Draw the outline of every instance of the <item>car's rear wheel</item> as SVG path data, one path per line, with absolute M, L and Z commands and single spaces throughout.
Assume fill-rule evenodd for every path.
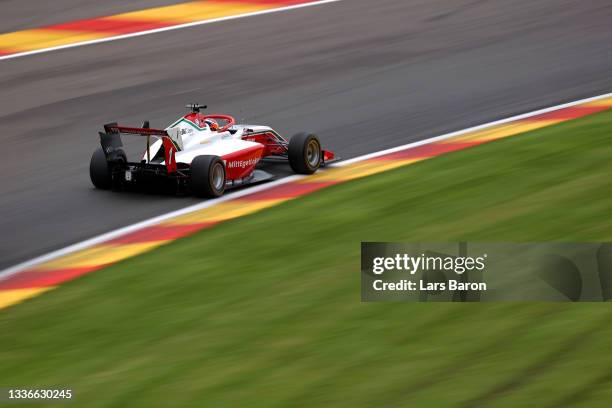
M 191 165 L 191 187 L 194 195 L 201 197 L 220 197 L 224 192 L 225 188 L 226 176 L 225 167 L 221 159 L 218 156 L 206 155 L 195 157 Z
M 112 169 L 114 162 L 107 161 L 106 156 L 102 148 L 98 148 L 93 154 L 90 161 L 90 178 L 94 186 L 99 189 L 110 189 L 112 186 Z M 117 154 L 123 162 L 126 162 L 126 158 L 125 153 L 121 151 Z
M 291 137 L 288 148 L 288 153 L 289 163 L 294 172 L 301 174 L 312 174 L 320 167 L 323 155 L 320 143 L 316 135 L 304 133 L 299 133 Z

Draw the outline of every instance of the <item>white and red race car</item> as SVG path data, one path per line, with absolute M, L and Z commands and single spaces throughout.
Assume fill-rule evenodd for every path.
M 298 133 L 288 141 L 270 127 L 236 124 L 234 117 L 219 114 L 205 115 L 199 112 L 206 106 L 192 104 L 187 106 L 191 111 L 164 129 L 151 129 L 147 121 L 140 128 L 120 126 L 115 123 L 104 125 L 105 133 L 99 132 L 101 147 L 93 153 L 90 164 L 90 178 L 95 187 L 100 189 L 123 188 L 132 185 L 165 185 L 177 191 L 189 191 L 200 197 L 218 197 L 228 189 L 273 179 L 273 175 L 255 167 L 262 161 L 286 161 L 297 174 L 311 174 L 330 162 L 338 160 L 334 153 L 322 149 L 319 140 L 314 134 Z M 128 162 L 120 134 L 140 135 L 146 137 L 146 148 L 139 162 Z

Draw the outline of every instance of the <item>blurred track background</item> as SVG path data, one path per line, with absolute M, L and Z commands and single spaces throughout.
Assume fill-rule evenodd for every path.
M 0 139 L 4 169 L 0 174 L 0 227 L 4 232 L 0 247 L 0 268 L 109 230 L 197 202 L 194 198 L 109 193 L 94 190 L 89 183 L 88 169 L 90 153 L 97 147 L 97 132 L 103 123 L 114 121 L 137 124 L 148 118 L 153 126 L 162 127 L 183 113 L 184 102 L 208 103 L 211 111 L 232 114 L 245 121 L 269 124 L 288 136 L 302 129 L 318 133 L 326 145 L 347 158 L 569 100 L 608 92 L 611 87 L 612 4 L 608 1 L 452 1 L 346 0 L 326 5 L 194 27 L 135 38 L 0 61 Z M 170 1 L 105 2 L 64 0 L 51 2 L 1 1 L 0 33 L 174 3 Z

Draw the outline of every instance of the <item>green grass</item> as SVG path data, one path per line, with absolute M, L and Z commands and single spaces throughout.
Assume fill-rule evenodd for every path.
M 612 239 L 612 113 L 604 113 L 433 159 L 393 171 L 333 187 L 264 212 L 227 223 L 69 283 L 48 294 L 0 312 L 0 386 L 68 386 L 74 389 L 79 407 L 234 406 L 317 406 L 378 407 L 401 406 L 609 406 L 612 399 L 612 311 L 607 304 L 523 303 L 454 304 L 450 303 L 360 303 L 360 241 L 595 241 Z

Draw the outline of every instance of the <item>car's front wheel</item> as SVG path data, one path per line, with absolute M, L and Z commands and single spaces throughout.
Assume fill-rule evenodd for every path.
M 226 181 L 226 174 L 225 167 L 222 160 L 218 156 L 208 155 L 202 155 L 194 158 L 191 165 L 191 187 L 194 194 L 199 197 L 219 197 L 224 193 Z
M 290 138 L 288 149 L 288 155 L 289 163 L 294 172 L 301 174 L 312 174 L 320 167 L 323 155 L 320 143 L 316 135 L 304 133 L 299 133 Z

